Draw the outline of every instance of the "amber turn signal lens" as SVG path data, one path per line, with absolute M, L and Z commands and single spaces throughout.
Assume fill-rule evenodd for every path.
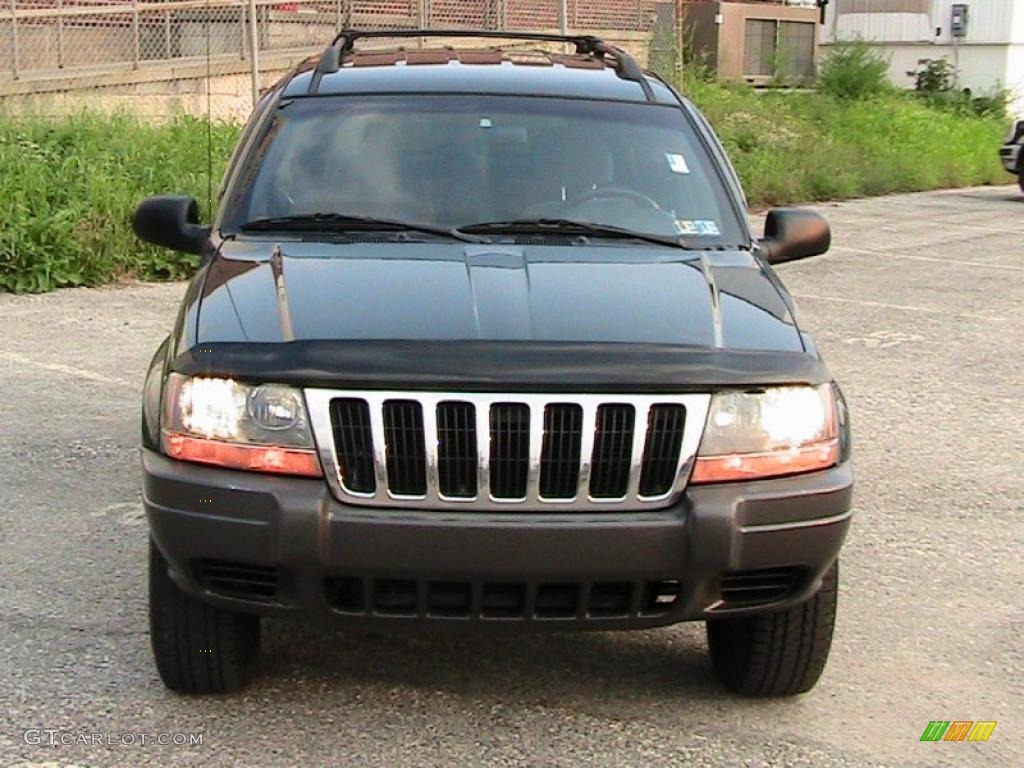
M 691 483 L 705 483 L 747 480 L 801 473 L 834 466 L 838 457 L 838 439 L 831 439 L 824 442 L 771 452 L 698 457 L 691 478 Z
M 311 449 L 286 448 L 275 446 L 236 444 L 173 433 L 165 433 L 164 440 L 167 455 L 176 459 L 242 470 L 313 477 L 322 477 L 320 464 L 315 451 Z

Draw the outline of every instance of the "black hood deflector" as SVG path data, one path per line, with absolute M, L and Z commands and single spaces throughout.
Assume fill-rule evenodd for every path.
M 201 344 L 175 357 L 171 369 L 183 374 L 224 376 L 252 382 L 271 382 L 344 389 L 380 389 L 454 391 L 612 393 L 680 393 L 787 384 L 822 384 L 831 379 L 820 359 L 806 352 L 748 351 L 659 344 L 514 341 L 348 341 L 304 340 L 278 343 L 221 342 Z

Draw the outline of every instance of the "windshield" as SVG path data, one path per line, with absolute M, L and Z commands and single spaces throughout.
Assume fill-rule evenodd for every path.
M 479 227 L 478 232 L 500 232 L 507 222 L 515 232 L 530 231 L 530 221 L 582 222 L 655 235 L 694 238 L 700 245 L 735 244 L 747 241 L 718 173 L 687 117 L 677 107 L 534 97 L 408 95 L 299 99 L 281 108 L 261 144 L 250 152 L 227 205 L 222 227 L 227 231 L 261 220 L 329 214 L 337 217 L 375 219 L 446 228 Z M 537 232 L 551 232 L 550 223 Z

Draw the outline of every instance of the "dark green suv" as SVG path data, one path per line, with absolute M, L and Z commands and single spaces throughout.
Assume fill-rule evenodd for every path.
M 705 620 L 714 668 L 728 688 L 751 695 L 788 695 L 811 689 L 826 665 L 836 608 L 837 558 L 850 523 L 852 476 L 846 405 L 770 264 L 822 253 L 830 246 L 828 225 L 812 211 L 770 211 L 762 238 L 750 232 L 740 185 L 711 129 L 692 104 L 622 51 L 592 37 L 416 31 L 428 47 L 365 49 L 366 41 L 398 34 L 346 31 L 318 58 L 303 63 L 261 99 L 231 159 L 215 221 L 202 227 L 194 199 L 161 196 L 141 202 L 133 224 L 142 239 L 202 256 L 172 332 L 157 351 L 146 379 L 142 419 L 144 491 L 151 534 L 151 630 L 157 668 L 168 687 L 187 692 L 223 691 L 241 686 L 258 652 L 260 617 L 290 617 L 367 630 L 543 631 L 640 629 Z M 543 42 L 545 50 L 461 47 L 467 35 Z

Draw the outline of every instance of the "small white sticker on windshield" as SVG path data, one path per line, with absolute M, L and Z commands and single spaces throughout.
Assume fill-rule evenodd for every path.
M 666 153 L 666 157 L 671 171 L 678 174 L 689 174 L 690 170 L 686 161 L 682 154 L 670 153 Z
M 675 222 L 675 227 L 678 233 L 684 235 L 709 236 L 717 236 L 721 233 L 716 222 L 712 220 L 692 220 L 680 219 Z
M 479 122 L 479 127 L 484 129 L 491 128 L 493 124 L 491 119 L 487 117 L 482 117 Z

